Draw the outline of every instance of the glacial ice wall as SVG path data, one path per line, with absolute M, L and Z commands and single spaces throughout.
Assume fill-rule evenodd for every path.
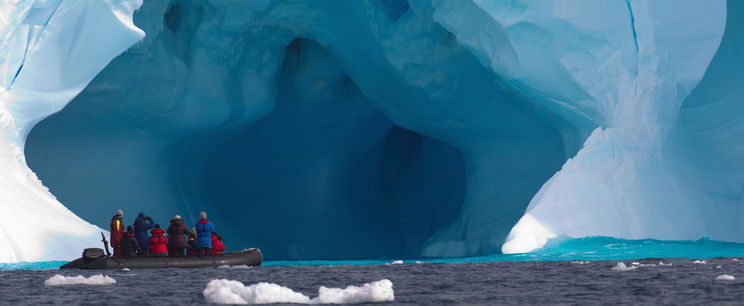
M 0 224 L 8 254 L 0 253 L 0 262 L 72 257 L 80 252 L 41 242 L 48 237 L 78 245 L 95 244 L 95 228 L 76 216 L 105 228 L 114 209 L 124 208 L 127 219 L 144 210 L 164 225 L 174 213 L 192 218 L 206 209 L 231 248 L 259 247 L 272 259 L 412 257 L 448 257 L 531 251 L 555 236 L 581 237 L 603 235 L 624 238 L 693 239 L 705 236 L 731 241 L 744 241 L 740 219 L 742 177 L 738 140 L 741 52 L 738 41 L 744 8 L 734 1 L 481 1 L 477 0 L 261 1 L 188 0 L 20 1 L 0 6 L 0 51 L 3 169 L 15 169 L 1 176 L 2 206 L 11 208 Z M 38 236 L 39 244 L 20 244 L 20 232 Z M 19 222 L 38 215 L 39 225 Z

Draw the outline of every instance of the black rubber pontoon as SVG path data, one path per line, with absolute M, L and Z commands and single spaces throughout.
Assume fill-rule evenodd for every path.
M 83 253 L 83 257 L 70 262 L 60 267 L 60 269 L 85 269 L 90 270 L 121 269 L 125 268 L 134 269 L 163 268 L 192 268 L 228 265 L 234 266 L 239 265 L 257 266 L 261 265 L 263 258 L 260 250 L 256 248 L 249 249 L 212 256 L 156 257 L 117 258 L 105 256 L 102 249 L 86 249 Z

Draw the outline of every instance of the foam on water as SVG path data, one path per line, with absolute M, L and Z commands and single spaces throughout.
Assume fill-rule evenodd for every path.
M 222 279 L 217 279 L 209 282 L 203 292 L 205 298 L 207 302 L 219 304 L 258 304 L 281 303 L 316 304 L 341 304 L 375 302 L 387 302 L 395 300 L 392 282 L 386 279 L 358 286 L 349 286 L 343 289 L 337 288 L 320 287 L 318 297 L 312 299 L 289 288 L 272 283 L 263 282 L 246 286 L 237 281 Z
M 252 267 L 245 265 L 232 265 L 234 266 L 228 265 L 222 265 L 217 267 L 217 268 L 222 269 L 249 269 Z
M 57 274 L 44 281 L 44 285 L 48 286 L 69 285 L 77 285 L 81 284 L 86 285 L 109 285 L 116 284 L 116 280 L 110 277 L 101 274 L 88 277 L 87 278 L 81 275 L 70 277 Z

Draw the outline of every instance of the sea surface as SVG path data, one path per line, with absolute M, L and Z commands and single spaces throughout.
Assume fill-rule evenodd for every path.
M 733 244 L 704 239 L 693 241 L 620 240 L 611 238 L 596 237 L 592 238 L 557 240 L 543 250 L 531 254 L 517 255 L 500 255 L 442 260 L 403 260 L 402 264 L 392 264 L 393 260 L 338 261 L 266 262 L 265 266 L 246 269 L 228 269 L 220 268 L 84 271 L 55 269 L 61 262 L 10 264 L 0 265 L 0 305 L 61 304 L 112 305 L 185 305 L 206 303 L 203 291 L 211 279 L 237 280 L 247 285 L 263 282 L 275 283 L 311 297 L 318 296 L 319 286 L 342 288 L 387 279 L 393 282 L 395 302 L 378 304 L 418 304 L 422 305 L 457 304 L 677 304 L 744 304 L 744 257 L 744 244 Z M 115 279 L 117 284 L 100 286 L 84 285 L 45 286 L 43 282 L 56 274 L 68 276 L 104 274 Z M 734 276 L 735 280 L 715 280 L 722 275 Z

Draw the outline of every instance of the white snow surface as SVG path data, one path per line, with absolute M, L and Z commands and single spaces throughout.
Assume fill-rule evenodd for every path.
M 108 276 L 100 274 L 91 276 L 86 278 L 86 277 L 80 275 L 76 276 L 65 276 L 57 274 L 44 281 L 44 285 L 48 286 L 71 285 L 111 285 L 116 284 L 116 280 Z
M 394 301 L 393 283 L 386 279 L 358 286 L 349 286 L 343 289 L 320 287 L 318 297 L 311 298 L 288 288 L 276 284 L 263 282 L 246 286 L 242 283 L 234 280 L 218 279 L 209 282 L 203 292 L 204 296 L 208 303 L 225 304 L 259 304 L 282 303 L 313 304 L 345 304 Z

